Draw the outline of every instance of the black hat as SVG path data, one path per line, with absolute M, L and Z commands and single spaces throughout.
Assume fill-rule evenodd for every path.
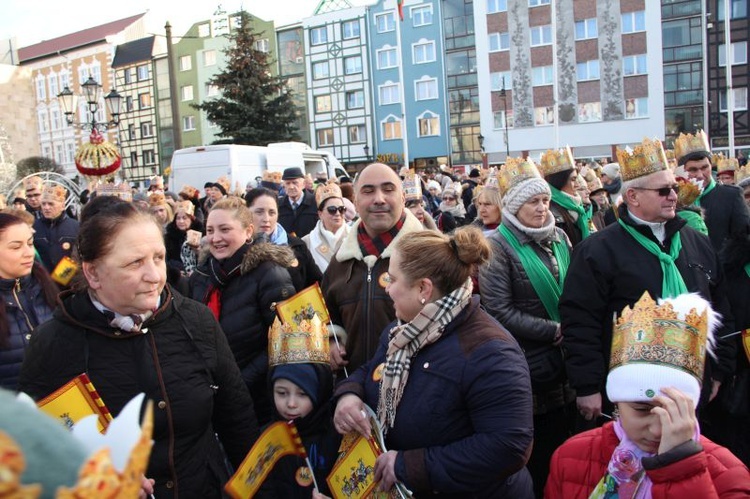
M 19 197 L 15 197 L 12 203 L 13 204 L 25 204 L 26 201 L 25 198 Z
M 222 194 L 223 195 L 227 195 L 227 192 L 225 186 L 217 182 L 211 184 L 211 187 L 218 189 Z
M 469 178 L 479 178 L 480 176 L 480 171 L 477 169 L 475 168 L 471 170 L 469 174 Z
M 296 167 L 290 167 L 292 168 L 287 168 L 283 171 L 282 180 L 289 180 L 301 178 L 305 178 L 304 174 L 301 169 L 302 168 Z

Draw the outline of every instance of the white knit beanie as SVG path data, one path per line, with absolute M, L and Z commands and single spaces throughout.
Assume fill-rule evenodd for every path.
M 549 186 L 545 180 L 539 177 L 529 178 L 520 182 L 509 189 L 503 197 L 502 202 L 505 209 L 515 216 L 518 212 L 523 204 L 536 195 L 543 194 L 552 195 Z

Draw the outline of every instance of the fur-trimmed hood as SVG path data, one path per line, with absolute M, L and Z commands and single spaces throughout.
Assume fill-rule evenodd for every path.
M 363 220 L 360 219 L 354 223 L 336 255 L 336 259 L 340 262 L 344 262 L 353 258 L 357 260 L 363 260 L 363 255 L 359 246 L 358 239 L 358 229 Z M 396 243 L 407 234 L 418 231 L 427 230 L 419 221 L 408 209 L 404 208 L 404 212 L 406 217 L 402 228 L 393 240 L 383 252 L 380 258 L 390 258 Z

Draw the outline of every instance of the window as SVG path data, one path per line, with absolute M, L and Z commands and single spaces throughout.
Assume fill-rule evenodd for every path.
M 180 88 L 181 94 L 181 100 L 184 101 L 188 101 L 193 100 L 193 86 L 191 85 L 185 85 L 187 86 L 183 86 Z
M 633 99 L 626 99 L 625 104 L 625 119 L 631 119 L 644 117 L 648 116 L 648 98 L 635 98 Z
M 380 105 L 396 104 L 400 102 L 399 89 L 399 84 L 397 83 L 395 84 L 386 84 L 379 87 L 379 101 Z
M 353 56 L 344 58 L 344 71 L 345 75 L 350 75 L 355 74 L 362 73 L 362 56 Z
M 204 66 L 212 66 L 216 64 L 216 51 L 214 50 L 207 50 L 203 52 L 203 58 Z
M 487 0 L 487 13 L 489 14 L 501 12 L 507 12 L 507 0 Z
M 577 63 L 576 68 L 577 80 L 579 81 L 596 80 L 600 78 L 600 66 L 598 58 L 593 60 Z
M 70 76 L 67 70 L 62 70 L 59 77 L 60 79 L 60 87 L 64 89 L 66 87 L 70 88 Z M 130 69 L 126 70 L 126 74 L 130 73 Z
M 411 10 L 412 23 L 414 27 L 424 26 L 432 24 L 433 20 L 433 12 L 432 5 L 428 5 L 424 6 L 413 7 Z
M 435 41 L 430 41 L 428 42 L 424 42 L 418 43 L 413 45 L 413 60 L 414 64 L 417 64 L 433 62 L 436 60 L 435 47 Z
M 328 39 L 327 38 L 327 26 L 312 28 L 310 30 L 310 41 L 311 45 L 319 45 L 327 43 Z
M 501 51 L 505 51 L 509 50 L 510 45 L 510 41 L 509 32 L 503 33 L 489 33 L 489 51 L 492 52 Z
M 745 111 L 748 107 L 748 96 L 747 87 L 742 88 L 733 88 L 733 111 Z M 719 102 L 720 112 L 728 112 L 727 94 L 726 89 L 719 91 Z
M 126 68 L 125 70 L 124 68 L 122 75 L 123 75 L 123 79 L 125 84 L 130 84 L 132 81 L 132 73 L 130 69 L 131 68 Z
M 364 108 L 364 90 L 346 91 L 346 103 L 347 109 Z
M 597 18 L 590 18 L 575 22 L 575 40 L 581 40 L 597 38 L 598 37 Z
M 38 101 L 42 101 L 46 99 L 46 85 L 45 78 L 41 75 L 37 77 L 36 84 L 36 92 Z
M 269 45 L 269 40 L 266 38 L 262 39 L 260 39 L 255 41 L 254 46 L 255 50 L 265 53 L 269 53 L 270 50 Z
M 746 40 L 741 42 L 735 42 L 731 43 L 730 54 L 732 62 L 732 65 L 741 65 L 747 63 L 747 44 Z M 723 44 L 718 46 L 718 52 L 719 66 L 726 66 L 726 46 Z
M 397 67 L 397 53 L 396 48 L 386 48 L 377 51 L 378 69 L 384 69 Z
M 149 137 L 153 136 L 153 126 L 151 122 L 143 122 L 145 123 L 141 123 L 140 129 L 141 133 L 141 137 Z
M 212 97 L 217 96 L 220 94 L 218 86 L 206 83 L 205 86 L 205 92 L 207 97 Z
M 317 62 L 312 64 L 313 75 L 313 79 L 318 79 L 327 78 L 329 75 L 329 66 L 328 61 Z
M 636 11 L 622 14 L 621 19 L 622 24 L 621 29 L 622 34 L 625 34 L 645 31 L 645 11 Z
M 536 67 L 532 68 L 532 85 L 535 86 L 551 85 L 553 82 L 553 69 L 551 65 L 547 66 Z
M 529 7 L 532 7 L 544 5 L 548 5 L 550 4 L 550 0 L 529 0 Z
M 359 20 L 350 20 L 342 23 L 342 39 L 352 39 L 360 37 L 360 24 Z
M 440 135 L 440 127 L 439 118 L 435 115 L 429 112 L 426 112 L 423 117 L 418 118 L 418 136 L 420 137 L 435 136 Z
M 510 70 L 505 72 L 498 72 L 490 74 L 491 86 L 491 91 L 495 91 L 510 90 L 512 86 L 512 79 Z
M 130 155 L 131 166 L 137 166 L 138 164 L 138 156 L 137 152 L 131 152 Z
M 128 140 L 135 140 L 136 138 L 136 128 L 134 124 L 129 124 L 127 132 L 128 136 Z
M 350 143 L 364 143 L 366 139 L 366 130 L 365 125 L 353 125 L 348 127 L 348 135 Z
M 506 128 L 506 122 L 507 124 L 507 128 L 513 128 L 513 114 L 512 110 L 508 110 L 506 115 L 506 111 L 498 111 L 493 114 L 493 127 L 495 130 L 504 129 Z
M 188 116 L 184 116 L 182 122 L 183 120 L 183 131 L 191 131 L 195 130 L 195 118 L 192 114 Z
M 207 23 L 198 26 L 198 36 L 202 38 L 205 38 L 210 36 L 210 25 Z
M 391 116 L 386 121 L 381 123 L 382 129 L 382 140 L 392 140 L 401 139 L 402 135 L 401 126 L 401 121 L 396 118 Z
M 66 163 L 72 164 L 75 160 L 76 147 L 75 143 L 71 142 L 67 142 L 66 145 Z
M 317 138 L 318 146 L 329 146 L 333 145 L 333 128 L 327 128 L 325 129 L 321 129 L 317 130 Z
M 98 61 L 90 66 L 90 72 L 93 78 L 97 83 L 101 84 L 102 82 L 101 72 L 101 68 Z M 148 79 L 148 66 L 144 66 L 145 70 L 145 77 L 142 79 Z
M 151 107 L 151 97 L 149 93 L 141 93 L 143 94 L 139 94 L 139 109 L 143 109 Z
M 137 80 L 140 81 L 148 80 L 149 76 L 148 66 L 146 65 L 142 65 L 137 67 Z
M 179 58 L 179 70 L 182 71 L 187 71 L 192 69 L 192 59 L 191 55 L 184 55 Z
M 552 33 L 550 24 L 543 26 L 536 26 L 531 28 L 531 47 L 537 46 L 550 45 L 552 44 Z
M 644 54 L 640 55 L 628 56 L 623 57 L 623 76 L 640 75 L 647 74 L 647 56 Z
M 332 101 L 330 95 L 323 95 L 314 97 L 315 109 L 315 113 L 324 113 L 332 111 Z
M 131 96 L 126 96 L 125 101 L 125 112 L 133 111 L 134 107 L 133 102 L 133 97 Z
M 731 0 L 730 9 L 730 20 L 739 19 L 743 19 L 747 17 L 747 10 L 748 4 L 747 0 Z M 725 13 L 725 0 L 718 0 L 716 12 L 718 21 L 723 21 Z
M 601 102 L 590 102 L 578 104 L 578 123 L 597 122 L 602 121 L 601 106 Z
M 375 21 L 378 34 L 391 31 L 395 30 L 395 17 L 393 12 L 386 12 L 388 13 L 379 14 L 375 16 Z
M 61 144 L 55 144 L 54 147 L 55 151 L 54 158 L 57 163 L 63 163 L 64 161 L 64 154 L 63 145 Z
M 535 125 L 540 126 L 550 125 L 554 124 L 554 107 L 536 107 L 534 109 Z
M 52 109 L 50 112 L 51 130 L 54 131 L 59 130 L 61 125 L 60 124 L 60 113 L 58 109 Z
M 144 150 L 142 154 L 143 154 L 143 161 L 144 165 L 148 165 L 156 163 L 155 162 L 155 158 L 154 151 L 152 150 Z
M 428 79 L 426 78 L 415 82 L 415 99 L 418 101 L 423 100 L 438 99 L 438 84 L 437 79 L 432 78 Z
M 49 83 L 50 95 L 53 96 L 57 96 L 60 92 L 58 88 L 58 82 L 57 75 L 53 73 L 49 75 Z

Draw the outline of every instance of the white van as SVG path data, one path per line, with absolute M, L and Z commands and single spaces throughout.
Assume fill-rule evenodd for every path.
M 281 171 L 290 167 L 298 167 L 315 177 L 317 172 L 326 172 L 328 178 L 349 176 L 342 165 L 330 152 L 313 150 L 307 144 L 295 142 L 271 143 L 267 147 L 242 145 L 213 145 L 185 148 L 174 152 L 171 164 L 171 172 L 168 184 L 171 191 L 178 192 L 185 184 L 201 189 L 206 182 L 215 182 L 220 176 L 227 176 L 231 181 L 233 190 L 238 189 L 244 192 L 246 184 L 250 181 L 262 176 L 264 171 Z

